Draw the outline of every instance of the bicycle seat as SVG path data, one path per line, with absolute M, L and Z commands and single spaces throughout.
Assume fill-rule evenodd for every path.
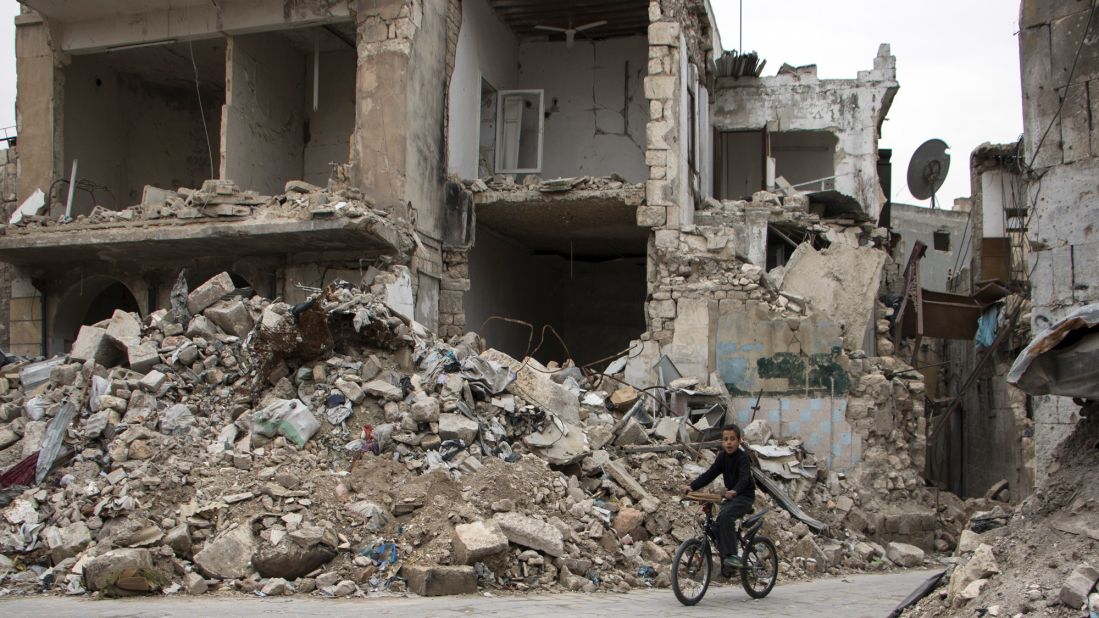
M 749 526 L 754 523 L 760 519 L 771 509 L 766 508 L 751 515 L 742 521 L 742 525 Z

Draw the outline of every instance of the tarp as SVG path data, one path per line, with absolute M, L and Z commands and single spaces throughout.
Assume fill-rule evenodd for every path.
M 1016 359 L 1007 375 L 1007 381 L 1031 395 L 1054 395 L 1092 399 L 1099 399 L 1099 303 L 1094 303 L 1079 308 L 1037 335 Z

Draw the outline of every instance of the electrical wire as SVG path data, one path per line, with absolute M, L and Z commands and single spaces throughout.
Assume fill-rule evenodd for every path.
M 189 40 L 188 47 L 193 71 L 199 110 L 204 130 L 204 136 L 206 140 L 210 170 L 210 179 L 216 178 L 214 167 L 214 162 L 212 152 L 212 145 L 202 100 L 199 76 L 193 48 L 193 42 Z

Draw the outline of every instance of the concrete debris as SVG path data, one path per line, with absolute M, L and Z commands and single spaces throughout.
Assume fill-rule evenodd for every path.
M 269 596 L 312 593 L 334 598 L 375 593 L 458 594 L 484 589 L 619 590 L 668 582 L 669 559 L 678 543 L 694 533 L 695 512 L 678 501 L 682 486 L 714 461 L 710 447 L 689 444 L 704 437 L 691 415 L 656 408 L 642 385 L 602 388 L 577 368 L 518 361 L 470 336 L 443 341 L 394 312 L 383 302 L 392 272 L 379 271 L 368 289 L 337 281 L 298 306 L 238 294 L 231 280 L 220 275 L 189 293 L 186 324 L 164 311 L 142 320 L 118 312 L 107 322 L 86 327 L 83 359 L 59 357 L 45 371 L 29 363 L 8 364 L 0 373 L 10 388 L 0 407 L 0 455 L 11 465 L 36 452 L 66 399 L 80 405 L 63 443 L 68 451 L 41 485 L 15 489 L 0 525 L 0 552 L 46 568 L 73 561 L 84 574 L 83 589 L 121 595 L 167 588 L 194 595 L 222 589 Z M 803 446 L 799 436 L 778 436 L 774 425 L 762 420 L 748 425 L 753 451 L 792 500 L 827 523 L 829 538 L 773 508 L 763 532 L 791 551 L 779 565 L 783 579 L 923 563 L 930 559 L 915 548 L 877 544 L 935 542 L 934 496 L 907 477 L 916 461 L 866 442 L 868 469 L 840 476 Z M 851 372 L 866 403 L 887 407 L 895 389 L 909 393 L 904 380 L 885 381 L 883 372 L 898 365 L 861 359 Z M 959 502 L 940 514 L 956 540 L 974 510 Z M 720 391 L 691 376 L 677 382 L 691 397 L 720 398 Z M 873 415 L 854 404 L 855 422 L 874 423 Z M 616 376 L 640 372 L 627 360 L 618 364 Z M 776 506 L 764 492 L 758 492 L 757 509 Z

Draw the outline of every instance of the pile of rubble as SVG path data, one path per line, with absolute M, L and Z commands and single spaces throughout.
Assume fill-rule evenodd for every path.
M 954 616 L 962 613 L 995 616 L 1018 616 L 1036 614 L 1071 617 L 1099 614 L 1099 486 L 1094 481 L 1099 468 L 1099 405 L 1088 403 L 1073 433 L 1058 448 L 1048 477 L 1033 494 L 1013 508 L 1003 505 L 983 509 L 971 517 L 950 560 L 953 565 L 938 587 L 903 616 Z
M 409 591 L 429 595 L 496 589 L 622 590 L 668 583 L 671 551 L 697 532 L 697 510 L 678 501 L 684 484 L 711 463 L 715 453 L 683 441 L 674 419 L 635 419 L 652 395 L 567 366 L 546 366 L 489 349 L 472 333 L 445 342 L 390 308 L 385 297 L 401 266 L 377 274 L 366 289 L 337 281 L 298 306 L 242 294 L 224 272 L 189 293 L 181 283 L 172 293 L 172 310 L 156 310 L 144 320 L 120 310 L 103 323 L 82 327 L 68 356 L 0 367 L 3 511 L 0 523 L 0 586 L 10 592 L 50 591 L 118 595 L 157 591 L 197 594 L 212 589 L 271 595 L 314 592 L 328 597 Z M 776 504 L 761 490 L 758 507 L 777 506 L 763 528 L 780 546 L 782 578 L 924 563 L 923 549 L 886 541 L 892 525 L 900 537 L 913 523 L 886 510 L 892 495 L 923 502 L 933 515 L 934 496 L 891 473 L 863 478 L 820 470 L 796 441 L 778 442 L 762 420 L 747 432 L 764 470 L 795 472 L 773 480 Z M 881 377 L 883 359 L 865 359 L 860 386 L 890 400 L 896 384 Z M 945 519 L 967 519 L 963 504 Z M 888 455 L 881 465 L 908 465 Z
M 68 230 L 94 226 L 117 224 L 167 225 L 239 220 L 247 218 L 253 220 L 300 220 L 345 218 L 367 225 L 401 223 L 391 219 L 389 213 L 377 207 L 359 190 L 338 179 L 343 176 L 337 173 L 327 187 L 322 188 L 300 180 L 286 182 L 284 193 L 273 196 L 261 195 L 254 191 L 242 191 L 232 180 L 206 180 L 199 189 L 183 188 L 168 190 L 146 185 L 140 204 L 116 210 L 96 205 L 88 215 L 80 214 L 72 219 L 43 212 L 47 206 L 43 194 L 39 192 L 29 198 L 15 213 L 6 229 L 7 234 L 25 231 Z
M 465 182 L 466 187 L 473 193 L 480 193 L 488 191 L 499 192 L 528 191 L 536 191 L 544 193 L 557 193 L 571 191 L 611 191 L 623 189 L 643 190 L 643 184 L 631 184 L 617 174 L 609 176 L 586 176 L 546 179 L 534 174 L 524 175 L 520 183 L 516 183 L 516 177 L 512 174 L 497 174 L 483 178 Z

